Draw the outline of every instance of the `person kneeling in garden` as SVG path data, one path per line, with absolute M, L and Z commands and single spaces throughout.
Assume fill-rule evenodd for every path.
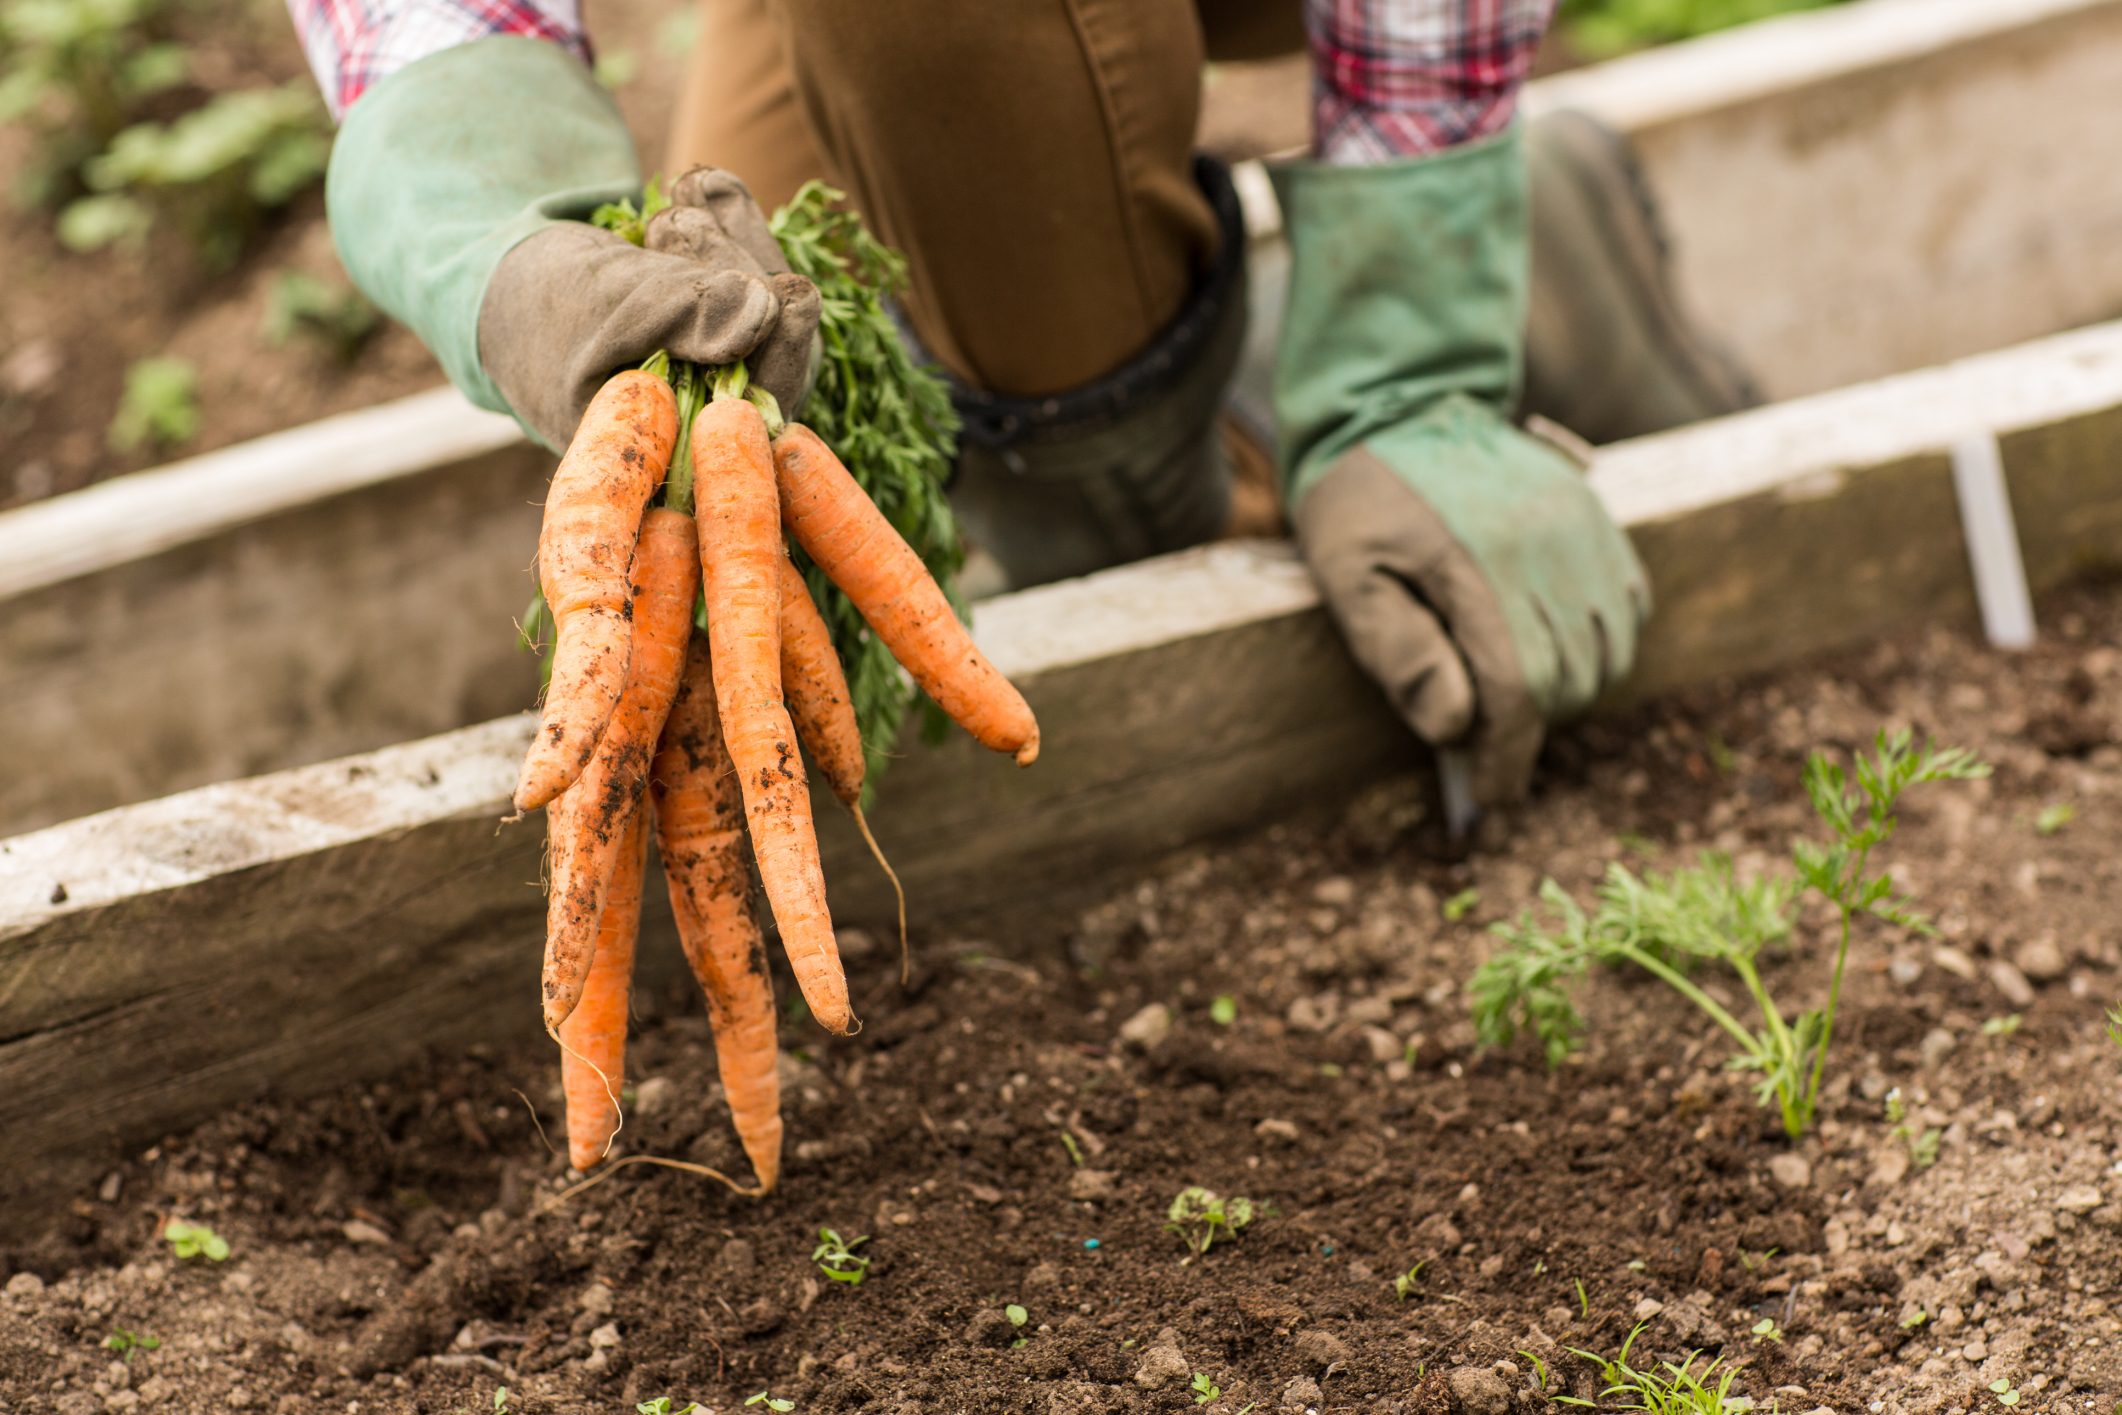
M 950 495 L 972 539 L 1021 587 L 1275 524 L 1233 509 L 1233 465 L 1263 464 L 1262 435 L 1275 442 L 1282 505 L 1354 654 L 1419 737 L 1467 752 L 1474 799 L 1499 804 L 1524 792 L 1547 724 L 1583 709 L 1628 673 L 1650 599 L 1640 563 L 1567 454 L 1512 420 L 1537 411 L 1600 441 L 1734 409 L 1750 399 L 1743 380 L 1688 333 L 1665 290 L 1656 234 L 1619 142 L 1577 114 L 1526 125 L 1516 107 L 1551 0 L 1277 0 L 1031 0 L 1019 5 L 877 5 L 838 0 L 707 0 L 665 169 L 686 174 L 638 247 L 585 223 L 594 207 L 642 193 L 642 168 L 616 106 L 596 81 L 575 0 L 289 0 L 313 68 L 342 127 L 327 180 L 332 231 L 348 271 L 373 300 L 421 334 L 464 394 L 561 449 L 604 377 L 659 350 L 706 365 L 744 359 L 785 410 L 798 410 L 814 356 L 817 292 L 790 272 L 753 197 L 775 204 L 815 177 L 833 182 L 910 264 L 909 336 L 949 373 L 964 428 Z M 1273 377 L 1271 433 L 1227 411 L 1249 319 L 1244 226 L 1227 170 L 1191 152 L 1205 60 L 1268 57 L 1309 41 L 1315 75 L 1312 155 L 1272 168 L 1293 260 Z

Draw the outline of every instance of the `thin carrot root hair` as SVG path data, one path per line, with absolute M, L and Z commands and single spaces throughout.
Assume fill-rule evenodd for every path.
M 698 1174 L 721 1182 L 741 1197 L 764 1198 L 767 1192 L 763 1187 L 742 1185 L 721 1171 L 696 1163 L 649 1155 L 627 1155 L 616 1160 L 596 1174 L 580 1181 L 557 1194 L 545 1206 L 546 1212 L 557 1208 L 578 1195 L 610 1178 L 621 1169 L 634 1164 L 648 1164 Z
M 560 1035 L 557 1025 L 548 1025 L 547 1030 L 549 1036 L 562 1051 L 595 1073 L 602 1083 L 616 1115 L 616 1122 L 605 1143 L 603 1154 L 608 1156 L 617 1135 L 625 1123 L 623 1105 L 609 1075 L 592 1061 L 567 1043 Z
M 893 886 L 897 900 L 897 918 L 902 957 L 901 980 L 902 988 L 908 985 L 910 974 L 910 960 L 905 893 L 899 878 L 873 835 L 859 802 L 849 806 L 856 825 L 877 862 Z

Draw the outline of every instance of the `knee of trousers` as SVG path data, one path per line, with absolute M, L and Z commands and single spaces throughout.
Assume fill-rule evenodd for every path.
M 1194 175 L 1215 212 L 1221 237 L 1216 262 L 1198 277 L 1181 311 L 1147 348 L 1105 378 L 1041 399 L 1002 397 L 952 382 L 952 400 L 964 423 L 949 495 L 972 540 L 999 560 L 1015 588 L 1049 582 L 1213 540 L 1229 516 L 1231 469 L 1216 419 L 1244 345 L 1247 319 L 1244 224 L 1227 169 L 1210 157 L 1197 156 Z

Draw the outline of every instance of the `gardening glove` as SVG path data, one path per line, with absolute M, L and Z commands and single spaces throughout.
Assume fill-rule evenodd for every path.
M 1520 377 L 1528 275 L 1526 180 L 1517 131 L 1430 157 L 1366 167 L 1289 164 L 1274 173 L 1293 253 L 1290 291 L 1277 362 L 1275 397 L 1292 517 L 1301 547 L 1355 656 L 1412 729 L 1430 744 L 1469 751 L 1473 800 L 1493 806 L 1523 795 L 1548 722 L 1582 711 L 1629 672 L 1650 594 L 1634 550 L 1566 455 L 1507 422 Z
M 640 196 L 640 178 L 631 138 L 613 102 L 579 61 L 555 45 L 521 36 L 494 36 L 439 51 L 387 77 L 352 104 L 335 144 L 326 186 L 334 240 L 350 276 L 379 306 L 417 331 L 471 402 L 513 415 L 534 437 L 556 450 L 566 448 L 590 399 L 610 374 L 665 348 L 674 357 L 715 365 L 747 358 L 755 378 L 793 414 L 805 391 L 818 315 L 818 295 L 809 282 L 790 273 L 760 211 L 737 178 L 705 168 L 674 185 L 674 208 L 651 221 L 647 249 L 584 223 L 598 205 Z

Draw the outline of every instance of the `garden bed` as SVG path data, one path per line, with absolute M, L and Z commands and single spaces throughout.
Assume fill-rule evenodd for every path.
M 1733 1391 L 1787 1412 L 2004 1410 L 1995 1381 L 2025 1410 L 2109 1413 L 2122 1399 L 2122 1057 L 2099 1022 L 2120 993 L 2114 839 L 2122 824 L 2122 592 L 2106 585 L 2044 600 L 2040 646 L 2009 656 L 1937 627 L 1781 676 L 1674 697 L 1559 736 L 1531 804 L 1490 823 L 1457 864 L 1412 781 L 1384 781 L 1349 809 L 1165 859 L 1075 921 L 1067 949 L 1014 954 L 1012 939 L 920 939 L 912 988 L 900 991 L 893 949 L 851 940 L 863 1035 L 829 1039 L 800 1019 L 785 1029 L 789 1171 L 777 1198 L 745 1202 L 690 1176 L 633 1167 L 572 1201 L 525 1108 L 558 1122 L 550 1048 L 473 1047 L 314 1101 L 249 1103 L 157 1146 L 110 1153 L 104 1178 L 74 1196 L 62 1239 L 14 1252 L 0 1315 L 0 1395 L 13 1410 L 489 1411 L 617 1411 L 664 1396 L 729 1412 L 763 1389 L 797 1410 L 1108 1412 L 1194 1409 L 1194 1373 L 1221 1392 L 1204 1410 L 1543 1410 L 1530 1381 L 1587 1395 L 1592 1370 L 1564 1348 L 1615 1354 L 1640 1320 L 1636 1364 L 1701 1348 L 1745 1367 Z M 1722 1063 L 1727 1041 L 1675 995 L 1639 975 L 1590 980 L 1588 1049 L 1552 1073 L 1533 1049 L 1478 1050 L 1462 985 L 1546 875 L 1583 898 L 1609 862 L 1671 869 L 1711 845 L 1752 873 L 1787 869 L 1792 836 L 1818 836 L 1798 779 L 1805 752 L 1859 748 L 1881 724 L 1905 725 L 1982 754 L 1993 778 L 1916 788 L 1885 861 L 1940 933 L 1859 927 L 1819 1130 L 1793 1147 Z M 697 995 L 661 982 L 636 1002 L 635 1104 L 621 1147 L 740 1169 Z M 1167 1204 L 1189 1184 L 1251 1197 L 1261 1216 L 1196 1262 L 1163 1227 Z M 1828 915 L 1812 907 L 1765 972 L 1786 1009 L 1819 1004 L 1831 951 Z M 863 1285 L 832 1283 L 809 1261 L 819 1227 L 871 1236 Z M 232 1247 L 226 1262 L 177 1261 L 155 1228 L 168 1214 L 211 1225 Z M 1897 1086 L 1915 1132 L 1938 1130 L 1933 1167 L 1914 1165 L 1883 1111 Z M 121 1363 L 101 1344 L 118 1328 L 162 1343 Z

